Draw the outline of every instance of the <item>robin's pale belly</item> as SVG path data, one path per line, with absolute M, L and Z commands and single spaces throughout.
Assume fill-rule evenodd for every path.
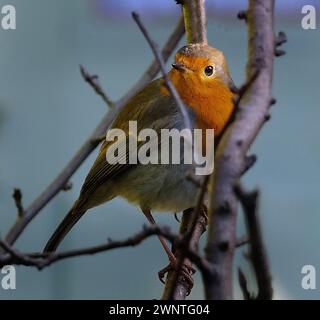
M 192 170 L 192 166 L 184 164 L 173 165 L 137 165 L 134 169 L 128 170 L 124 176 L 116 179 L 114 193 L 143 208 L 148 208 L 154 211 L 169 211 L 178 212 L 195 206 L 199 189 L 194 182 L 186 179 L 186 175 Z

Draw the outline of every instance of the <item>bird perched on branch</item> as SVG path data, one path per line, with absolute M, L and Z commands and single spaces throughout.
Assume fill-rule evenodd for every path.
M 119 196 L 140 207 L 150 223 L 155 223 L 150 211 L 167 211 L 178 212 L 195 206 L 199 190 L 198 186 L 187 178 L 187 174 L 190 169 L 191 164 L 133 164 L 127 163 L 109 164 L 106 159 L 106 154 L 112 143 L 104 140 L 97 158 L 87 176 L 81 190 L 79 197 L 52 236 L 45 247 L 44 252 L 54 252 L 66 235 L 86 211 Z M 230 89 L 233 85 L 223 53 L 217 49 L 204 44 L 189 44 L 178 51 L 171 69 L 168 75 L 187 108 L 192 128 L 209 129 L 214 129 L 215 137 L 219 135 L 228 121 L 233 109 L 232 93 Z M 113 122 L 111 127 L 121 129 L 130 136 L 128 121 L 137 121 L 138 129 L 152 128 L 157 131 L 164 129 L 176 129 L 181 130 L 185 128 L 185 123 L 174 98 L 170 94 L 162 78 L 153 81 L 132 98 L 116 117 Z M 159 236 L 161 242 L 169 258 L 171 264 L 175 265 L 175 258 L 163 238 Z M 127 150 L 125 158 L 130 156 Z

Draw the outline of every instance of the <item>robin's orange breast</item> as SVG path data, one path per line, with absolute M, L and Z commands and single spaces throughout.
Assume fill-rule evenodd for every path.
M 179 74 L 173 73 L 170 73 L 171 79 L 184 103 L 193 109 L 195 112 L 197 120 L 196 124 L 198 128 L 205 129 L 209 128 L 215 130 L 215 136 L 219 135 L 230 117 L 234 106 L 233 103 L 233 94 L 226 85 L 218 81 L 217 81 L 209 86 L 201 86 L 195 80 L 193 84 L 191 79 L 187 80 L 179 78 Z M 169 92 L 163 83 L 160 90 L 164 94 L 169 95 Z

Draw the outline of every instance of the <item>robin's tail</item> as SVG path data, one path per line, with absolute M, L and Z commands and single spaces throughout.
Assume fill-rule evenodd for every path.
M 46 253 L 47 252 L 54 252 L 67 234 L 82 216 L 86 211 L 86 210 L 81 209 L 80 211 L 76 201 L 75 202 L 75 203 L 63 220 L 53 234 L 47 243 L 43 251 Z

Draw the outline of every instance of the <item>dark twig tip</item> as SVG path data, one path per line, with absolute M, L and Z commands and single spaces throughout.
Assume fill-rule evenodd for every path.
M 247 281 L 245 276 L 241 269 L 239 267 L 238 272 L 238 276 L 239 284 L 243 294 L 244 299 L 247 300 L 251 300 L 252 298 L 252 296 L 248 289 L 247 285 Z
M 270 106 L 275 105 L 277 102 L 278 101 L 274 98 L 271 98 L 270 102 Z
M 240 21 L 241 20 L 247 21 L 247 11 L 243 10 L 242 10 L 238 12 L 237 17 Z
M 69 181 L 63 186 L 62 190 L 64 191 L 68 191 L 72 189 L 73 187 L 73 185 L 71 181 Z
M 134 20 L 136 20 L 140 18 L 138 13 L 136 11 L 132 11 L 132 13 L 131 13 Z
M 275 49 L 275 56 L 278 57 L 284 56 L 286 53 L 286 51 L 278 49 Z
M 83 78 L 89 85 L 93 88 L 97 95 L 99 95 L 103 100 L 109 107 L 112 107 L 114 104 L 105 93 L 99 83 L 99 79 L 98 75 L 91 75 L 80 63 L 80 71 Z
M 243 175 L 250 169 L 251 169 L 254 164 L 255 164 L 257 160 L 257 156 L 254 154 L 247 156 L 244 158 L 244 166 L 242 174 Z
M 287 38 L 286 34 L 282 31 L 281 30 L 278 34 L 278 35 L 275 40 L 275 45 L 278 47 L 287 42 Z
M 236 244 L 236 248 L 239 248 L 250 243 L 250 238 L 246 236 L 245 236 L 241 237 L 241 238 L 237 240 Z
M 268 122 L 271 118 L 271 117 L 270 113 L 266 113 L 265 118 L 265 122 Z
M 24 210 L 22 202 L 22 193 L 20 189 L 19 188 L 15 188 L 13 189 L 13 193 L 12 195 L 15 202 L 16 207 L 18 211 L 18 216 L 21 217 L 23 216 L 24 212 Z

